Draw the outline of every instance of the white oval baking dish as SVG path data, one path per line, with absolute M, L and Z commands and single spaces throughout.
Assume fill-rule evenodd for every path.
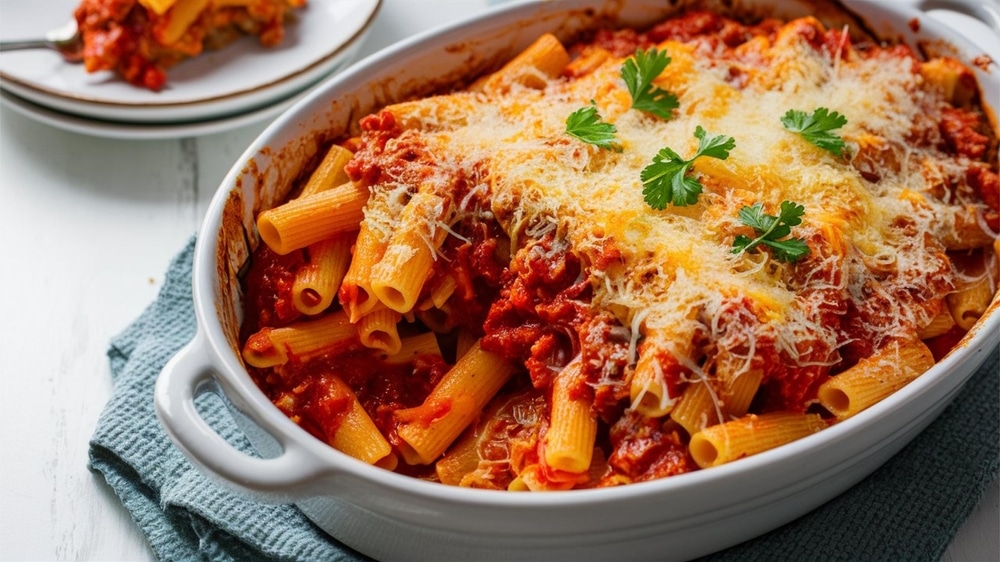
M 1000 340 L 1000 305 L 997 301 L 960 348 L 904 389 L 855 417 L 792 444 L 722 466 L 660 480 L 613 488 L 544 493 L 511 493 L 450 487 L 377 469 L 342 454 L 315 439 L 283 415 L 254 384 L 241 363 L 237 338 L 241 307 L 237 276 L 250 252 L 255 214 L 285 198 L 287 187 L 324 142 L 342 135 L 350 122 L 380 106 L 494 67 L 522 49 L 543 31 L 565 36 L 602 18 L 632 26 L 654 21 L 670 13 L 675 2 L 648 0 L 585 0 L 573 2 L 523 2 L 497 9 L 484 16 L 416 36 L 373 55 L 325 83 L 272 124 L 242 155 L 218 189 L 199 234 L 194 266 L 194 297 L 199 329 L 195 337 L 162 370 L 156 392 L 157 413 L 173 439 L 198 467 L 241 492 L 269 502 L 294 502 L 325 531 L 360 551 L 381 560 L 685 559 L 710 553 L 762 534 L 804 514 L 846 490 L 884 463 L 936 418 Z M 859 17 L 849 22 L 927 49 L 944 49 L 967 60 L 982 53 L 957 33 L 912 8 L 871 0 L 843 1 Z M 263 459 L 246 456 L 229 446 L 198 415 L 193 398 L 210 389 L 222 392 Z M 771 5 L 781 14 L 826 16 L 829 2 L 757 0 L 750 4 Z M 922 8 L 955 7 L 1000 29 L 1000 16 L 985 4 L 928 0 Z M 1000 100 L 1000 68 L 993 62 L 976 67 L 985 100 Z

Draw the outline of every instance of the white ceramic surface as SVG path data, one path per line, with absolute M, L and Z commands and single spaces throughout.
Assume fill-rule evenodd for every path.
M 195 259 L 194 288 L 199 330 L 193 341 L 168 363 L 158 381 L 156 400 L 158 414 L 177 444 L 197 465 L 233 488 L 267 501 L 295 501 L 319 526 L 360 551 L 382 560 L 528 560 L 571 559 L 575 560 L 688 559 L 736 544 L 801 516 L 855 484 L 895 454 L 939 414 L 1000 339 L 1000 307 L 994 306 L 960 348 L 901 391 L 853 418 L 789 445 L 712 469 L 617 488 L 521 494 L 449 487 L 372 468 L 318 442 L 280 413 L 254 385 L 238 358 L 235 328 L 240 318 L 236 274 L 249 252 L 246 241 L 253 231 L 253 214 L 281 200 L 299 170 L 325 140 L 340 135 L 351 118 L 418 90 L 418 84 L 447 82 L 517 53 L 542 31 L 566 32 L 587 24 L 589 18 L 559 2 L 529 2 L 503 7 L 489 15 L 419 36 L 375 54 L 321 86 L 274 123 L 247 149 L 220 187 L 202 227 Z M 846 0 L 875 30 L 942 49 L 941 38 L 948 38 L 955 56 L 972 57 L 982 52 L 951 30 L 907 7 L 869 0 Z M 220 388 L 264 459 L 250 458 L 229 447 L 198 415 L 192 399 L 200 392 Z M 652 0 L 616 1 L 588 0 L 573 3 L 620 15 L 626 24 L 655 20 L 666 3 Z M 987 100 L 1000 100 L 1000 71 L 995 63 L 978 72 Z M 798 1 L 781 3 L 793 13 L 812 13 Z M 922 23 L 917 33 L 908 24 L 916 17 Z
M 217 120 L 260 109 L 300 92 L 351 61 L 380 7 L 381 0 L 311 0 L 306 7 L 294 12 L 296 20 L 286 25 L 286 36 L 281 45 L 271 48 L 261 47 L 255 37 L 244 37 L 222 49 L 203 53 L 168 70 L 166 88 L 156 92 L 128 84 L 111 72 L 87 73 L 82 65 L 64 62 L 57 53 L 46 50 L 11 51 L 0 53 L 0 87 L 40 106 L 87 118 L 130 123 L 155 124 Z M 0 38 L 7 40 L 36 38 L 71 18 L 78 0 L 0 0 Z
M 67 131 L 92 136 L 113 139 L 138 140 L 159 140 L 192 137 L 222 132 L 275 118 L 297 102 L 301 94 L 296 95 L 265 107 L 234 115 L 200 121 L 173 123 L 155 123 L 151 124 L 120 122 L 92 119 L 62 112 L 30 102 L 0 88 L 0 103 L 25 116 L 42 123 Z

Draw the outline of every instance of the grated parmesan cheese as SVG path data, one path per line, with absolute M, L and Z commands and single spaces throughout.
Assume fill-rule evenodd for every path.
M 874 293 L 893 305 L 879 324 L 866 326 L 877 340 L 908 335 L 929 320 L 930 312 L 898 299 L 901 291 L 913 291 L 930 300 L 940 300 L 952 285 L 947 259 L 935 240 L 950 223 L 940 201 L 914 208 L 903 193 L 924 193 L 940 180 L 923 172 L 927 169 L 951 178 L 963 164 L 931 147 L 912 148 L 913 127 L 947 100 L 924 86 L 917 59 L 883 51 L 865 58 L 851 53 L 843 41 L 834 56 L 807 43 L 808 27 L 823 31 L 817 20 L 806 18 L 784 25 L 771 43 L 759 36 L 724 56 L 706 44 L 666 41 L 658 46 L 673 59 L 656 84 L 678 95 L 680 104 L 674 119 L 662 120 L 630 108 L 630 98 L 619 75 L 623 59 L 613 57 L 578 79 L 535 77 L 543 89 L 510 84 L 505 93 L 461 92 L 391 107 L 407 130 L 418 129 L 442 167 L 485 168 L 493 211 L 513 240 L 540 239 L 548 228 L 557 228 L 566 245 L 582 256 L 595 255 L 607 240 L 621 251 L 625 263 L 610 271 L 592 272 L 594 306 L 620 311 L 620 324 L 630 327 L 629 357 L 634 364 L 637 337 L 648 327 L 701 323 L 719 344 L 744 350 L 740 370 L 748 370 L 756 339 L 774 341 L 784 357 L 799 366 L 836 364 L 837 350 L 852 342 L 845 332 L 818 316 L 823 309 L 845 314 L 842 298 L 862 302 Z M 789 282 L 790 268 L 760 255 L 734 255 L 730 250 L 740 208 L 760 200 L 772 208 L 785 199 L 804 205 L 807 214 L 797 232 L 817 245 L 831 245 L 824 233 L 837 232 L 836 252 L 823 252 L 799 266 L 800 287 Z M 692 167 L 706 188 L 697 205 L 655 211 L 644 203 L 639 173 L 665 145 L 684 155 L 693 154 L 698 142 L 692 134 L 697 126 L 737 139 L 728 160 L 700 159 Z M 854 159 L 862 147 L 877 147 L 874 160 L 886 162 L 877 181 L 868 180 L 851 159 L 839 159 L 782 128 L 781 116 L 790 109 L 810 111 L 822 106 L 849 118 L 841 132 Z M 593 101 L 605 121 L 615 125 L 622 152 L 612 152 L 579 142 L 564 133 L 566 116 Z M 754 320 L 722 339 L 716 329 L 725 304 L 738 297 L 750 299 Z M 739 84 L 730 79 L 736 70 L 747 77 Z M 803 343 L 821 341 L 826 352 Z

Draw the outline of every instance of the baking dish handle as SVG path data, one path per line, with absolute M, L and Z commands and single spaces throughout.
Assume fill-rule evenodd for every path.
M 936 9 L 950 10 L 956 12 L 972 17 L 981 21 L 997 32 L 1000 32 L 1000 8 L 986 0 L 918 0 L 918 8 L 924 11 Z
M 274 437 L 278 432 L 260 417 L 254 417 L 251 421 L 271 436 L 281 448 L 280 454 L 272 459 L 251 456 L 235 448 L 208 424 L 195 405 L 195 398 L 219 384 L 208 343 L 199 332 L 192 341 L 174 355 L 163 368 L 157 380 L 155 392 L 155 407 L 158 418 L 176 445 L 197 465 L 224 484 L 268 502 L 283 503 L 308 495 L 307 484 L 316 482 L 321 474 L 328 471 L 319 460 L 301 446 Z

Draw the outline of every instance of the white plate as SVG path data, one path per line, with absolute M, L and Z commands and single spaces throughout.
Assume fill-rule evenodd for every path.
M 381 0 L 310 0 L 305 8 L 294 11 L 295 20 L 286 25 L 286 35 L 282 44 L 273 48 L 262 48 L 255 37 L 245 37 L 222 49 L 203 53 L 168 70 L 166 87 L 158 93 L 128 84 L 111 72 L 87 73 L 82 65 L 64 62 L 56 52 L 45 50 L 11 51 L 0 53 L 0 87 L 30 102 L 62 112 L 90 118 L 129 123 L 168 123 L 216 120 L 266 107 L 299 92 L 348 63 L 357 51 L 381 5 Z M 7 40 L 35 38 L 71 19 L 78 0 L 0 0 L 0 38 Z
M 96 137 L 133 140 L 159 140 L 198 136 L 222 132 L 274 119 L 301 98 L 303 94 L 294 95 L 273 105 L 228 117 L 200 121 L 157 124 L 129 123 L 97 120 L 60 112 L 28 101 L 0 88 L 0 104 L 26 117 L 62 130 Z

